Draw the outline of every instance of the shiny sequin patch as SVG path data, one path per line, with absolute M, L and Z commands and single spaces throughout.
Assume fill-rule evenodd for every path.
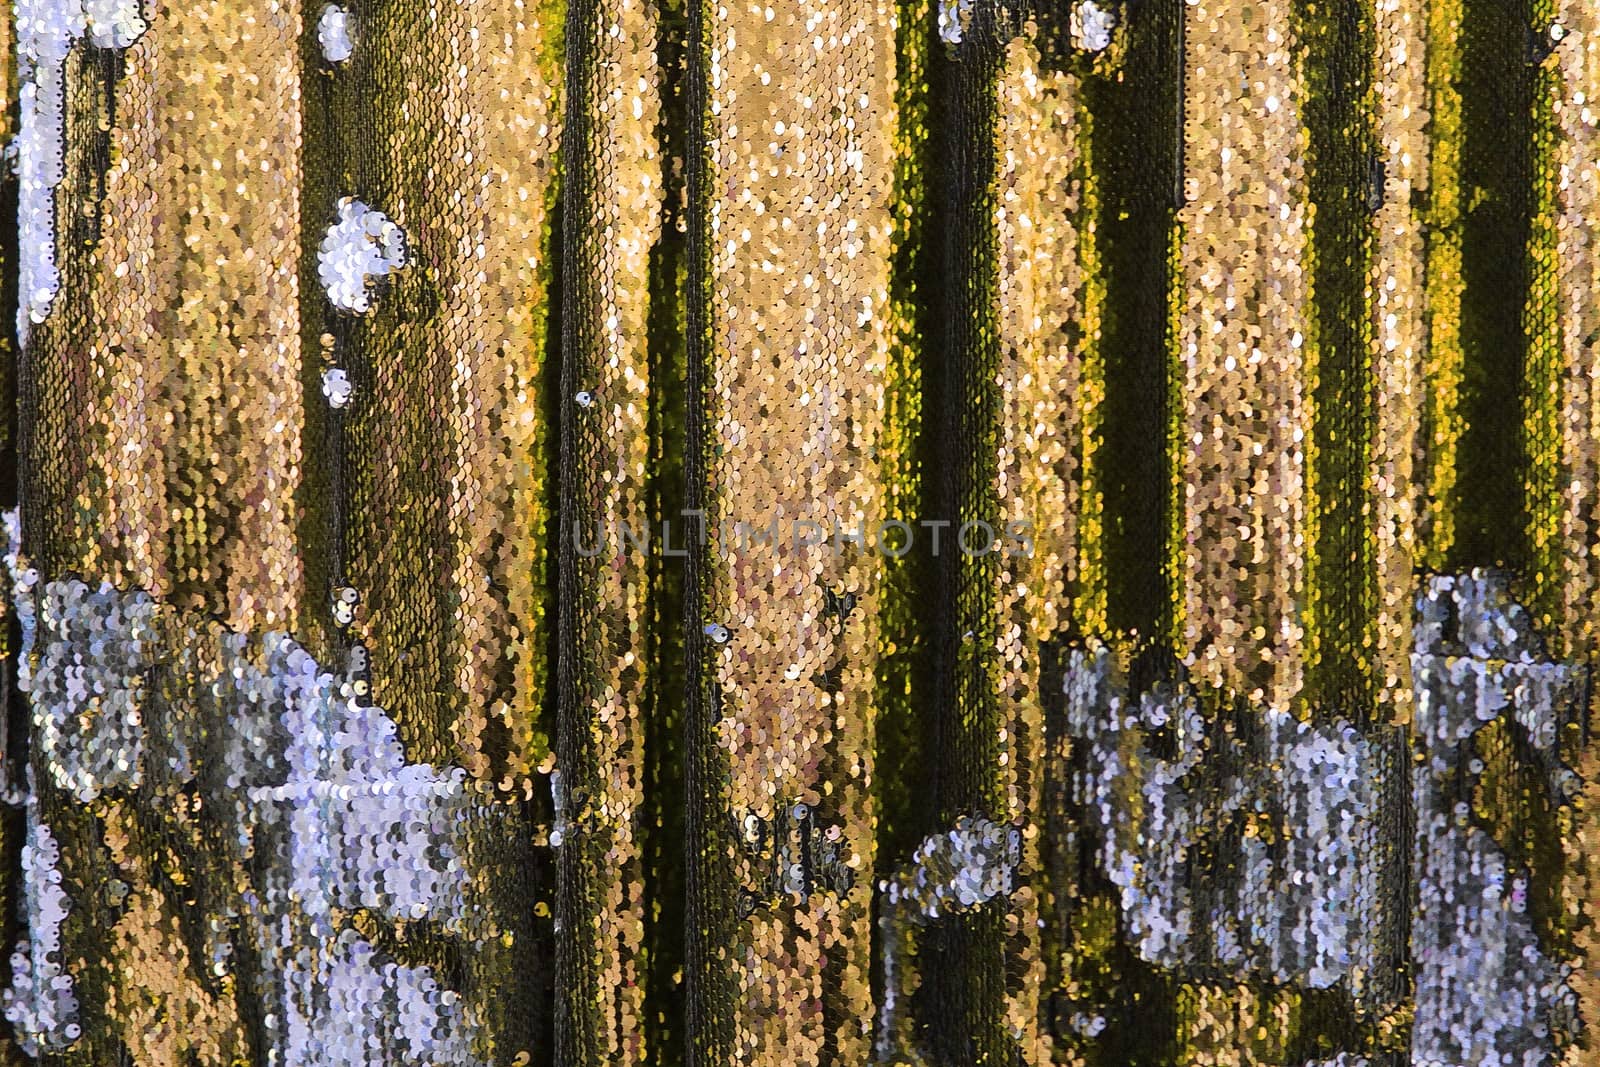
M 330 303 L 344 311 L 362 314 L 370 309 L 370 287 L 405 265 L 407 257 L 404 233 L 386 214 L 347 196 L 337 204 L 337 219 L 329 228 L 318 251 L 318 274 Z
M 349 10 L 339 4 L 328 4 L 323 9 L 317 23 L 317 38 L 324 58 L 330 63 L 342 63 L 349 59 L 354 49 L 354 44 L 351 31 L 351 16 Z
M 65 126 L 67 101 L 66 70 L 68 54 L 85 35 L 98 48 L 124 49 L 132 45 L 148 27 L 137 5 L 126 0 L 40 0 L 17 5 L 15 16 L 21 115 L 15 148 L 19 191 L 17 222 L 20 249 L 18 331 L 24 340 L 32 325 L 47 317 L 60 284 L 56 243 L 56 190 L 63 178 L 66 164 Z
M 38 800 L 31 795 L 25 806 L 27 817 L 27 836 L 20 855 L 26 937 L 15 946 L 11 958 L 11 982 L 4 995 L 4 1015 L 16 1032 L 21 1049 L 31 1056 L 66 1047 L 81 1034 L 73 980 L 62 964 L 61 926 L 71 903 L 62 887 L 59 868 L 60 847 L 48 825 L 41 822 Z

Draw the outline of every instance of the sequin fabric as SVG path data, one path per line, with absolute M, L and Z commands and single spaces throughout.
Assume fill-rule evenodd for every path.
M 1582 1067 L 1600 1056 L 1600 748 L 1592 742 L 1600 546 L 1600 101 L 1600 16 L 1586 0 L 344 0 L 16 0 L 0 23 L 6 166 L 0 168 L 0 513 L 0 939 L 0 1064 L 167 1067 L 732 1067 Z

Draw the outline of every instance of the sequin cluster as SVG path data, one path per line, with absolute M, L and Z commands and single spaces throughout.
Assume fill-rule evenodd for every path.
M 354 52 L 354 43 L 352 37 L 350 12 L 343 6 L 336 4 L 328 4 L 323 9 L 317 24 L 317 38 L 324 58 L 330 63 L 336 64 L 346 62 Z
M 1123 920 L 1141 957 L 1178 971 L 1229 969 L 1241 980 L 1256 976 L 1318 988 L 1341 984 L 1373 1007 L 1391 1006 L 1403 987 L 1392 972 L 1399 918 L 1394 909 L 1403 862 L 1417 872 L 1418 893 L 1409 922 L 1411 958 L 1417 962 L 1411 1062 L 1422 1065 L 1480 1062 L 1547 1063 L 1575 1030 L 1576 998 L 1568 983 L 1573 968 L 1550 959 L 1535 933 L 1528 905 L 1535 872 L 1516 867 L 1464 798 L 1487 768 L 1470 743 L 1489 724 L 1513 720 L 1525 733 L 1552 796 L 1572 797 L 1577 777 L 1558 757 L 1557 736 L 1580 715 L 1588 672 L 1576 665 L 1544 658 L 1525 609 L 1508 597 L 1504 575 L 1477 572 L 1430 580 L 1417 598 L 1413 679 L 1418 698 L 1414 735 L 1421 757 L 1410 770 L 1397 728 L 1362 735 L 1345 723 L 1311 724 L 1270 709 L 1248 728 L 1236 723 L 1221 733 L 1187 688 L 1127 693 L 1109 649 L 1095 647 L 1075 653 L 1067 672 L 1068 723 L 1086 747 L 1075 787 L 1102 871 L 1119 892 Z M 1409 793 L 1416 828 L 1409 843 L 1395 837 L 1402 791 Z M 1157 730 L 1175 735 L 1176 757 L 1157 756 L 1148 739 Z M 1191 860 L 1201 852 L 1214 859 L 1201 870 Z
M 20 127 L 15 145 L 19 183 L 18 232 L 20 249 L 18 335 L 25 342 L 31 327 L 47 317 L 60 285 L 56 243 L 56 189 L 64 177 L 66 160 L 66 61 L 75 44 L 86 37 L 98 48 L 126 49 L 148 29 L 137 0 L 21 0 L 15 11 L 20 90 Z
M 1076 45 L 1088 52 L 1100 52 L 1110 47 L 1118 20 L 1115 8 L 1108 4 L 1104 6 L 1092 0 L 1083 0 L 1072 7 L 1070 19 L 1071 32 Z
M 460 772 L 405 762 L 392 719 L 358 694 L 362 671 L 328 673 L 294 640 L 272 633 L 257 641 L 214 627 L 184 627 L 144 592 L 92 591 L 76 580 L 31 585 L 31 571 L 13 545 L 14 605 L 36 623 L 21 649 L 22 679 L 36 718 L 34 733 L 55 782 L 83 802 L 145 782 L 202 784 L 215 810 L 227 813 L 227 836 L 241 855 L 261 858 L 260 874 L 232 905 L 253 920 L 257 944 L 229 946 L 223 958 L 244 947 L 271 961 L 280 1009 L 267 1022 L 294 1062 L 343 1065 L 368 1044 L 375 1019 L 388 1019 L 395 1047 L 429 1063 L 479 1063 L 469 1052 L 470 1022 L 459 994 L 441 987 L 429 970 L 388 961 L 337 917 L 366 909 L 400 920 L 433 920 L 453 934 L 479 940 L 493 933 L 471 900 L 466 844 L 483 810 Z M 14 957 L 11 1020 L 36 1043 L 49 1048 L 72 1040 L 72 982 L 59 964 L 59 928 L 68 905 L 57 865 L 59 850 L 30 793 L 30 832 L 24 859 L 30 936 Z M 146 747 L 141 712 L 145 701 L 167 696 L 149 692 L 145 679 L 175 665 L 213 700 L 221 731 L 192 716 L 169 714 L 161 744 Z M 203 765 L 196 758 L 203 747 L 214 750 L 219 762 Z M 176 648 L 156 635 L 177 634 Z
M 570 602 L 569 657 L 558 681 L 575 727 L 558 739 L 553 843 L 564 878 L 588 887 L 563 917 L 557 968 L 565 978 L 557 996 L 575 1060 L 616 1064 L 647 1063 L 659 1054 L 645 1033 L 651 956 L 646 946 L 649 900 L 644 873 L 651 829 L 644 769 L 650 762 L 646 739 L 653 687 L 666 682 L 651 661 L 651 635 L 639 622 L 651 612 L 650 549 L 581 556 L 579 537 L 620 539 L 625 529 L 650 541 L 652 521 L 650 420 L 660 398 L 650 348 L 652 293 L 648 284 L 663 225 L 665 167 L 659 130 L 663 103 L 656 73 L 660 9 L 646 0 L 601 0 L 590 15 L 602 31 L 567 61 L 585 86 L 568 101 L 569 129 L 583 131 L 587 148 L 567 178 L 568 225 L 577 233 L 565 313 L 571 326 L 561 387 L 565 493 L 563 550 L 573 575 L 561 594 Z
M 39 622 L 33 658 L 23 661 L 18 684 L 29 696 L 34 715 L 34 741 L 56 784 L 82 802 L 91 801 L 107 788 L 139 785 L 144 744 L 143 678 L 153 666 L 160 640 L 155 628 L 155 602 L 146 594 L 125 596 L 106 583 L 93 590 L 84 582 L 74 580 L 45 584 L 34 612 Z
M 1008 895 L 1013 888 L 1013 875 L 1021 860 L 1022 834 L 1014 827 L 1003 826 L 983 818 L 964 819 L 948 833 L 927 838 L 914 853 L 911 868 L 880 885 L 889 908 L 910 908 L 924 919 L 937 919 L 943 911 L 971 908 Z
M 327 230 L 318 253 L 318 274 L 330 302 L 340 310 L 360 314 L 370 311 L 373 285 L 405 265 L 407 253 L 404 233 L 387 215 L 354 198 L 347 197 L 340 200 L 336 208 L 337 219 Z
M 1273 709 L 1233 731 L 1223 732 L 1208 720 L 1192 690 L 1159 688 L 1133 696 L 1117 681 L 1111 651 L 1101 647 L 1075 653 L 1067 673 L 1068 724 L 1085 749 L 1075 788 L 1105 876 L 1118 888 L 1129 937 L 1143 958 L 1167 967 L 1210 967 L 1324 988 L 1346 980 L 1359 996 L 1384 959 L 1385 909 L 1401 857 L 1380 832 L 1386 786 L 1400 771 L 1391 741 L 1389 758 L 1347 723 L 1315 726 Z M 1172 734 L 1177 755 L 1158 757 L 1146 738 L 1157 730 Z M 1203 850 L 1217 859 L 1198 876 L 1188 860 Z
M 37 796 L 30 792 L 26 807 L 27 837 L 20 854 L 23 890 L 23 921 L 28 934 L 15 948 L 11 957 L 11 982 L 3 997 L 5 1018 L 13 1025 L 23 1051 L 33 1057 L 71 1045 L 81 1032 L 73 979 L 64 966 L 61 926 L 71 906 L 59 873 L 60 847 L 48 825 L 42 821 Z
M 1431 580 L 1419 598 L 1413 670 L 1417 690 L 1416 733 L 1424 754 L 1411 773 L 1416 832 L 1414 855 L 1418 898 L 1412 924 L 1412 954 L 1417 966 L 1411 1062 L 1423 1066 L 1493 1061 L 1526 1066 L 1548 1063 L 1576 1029 L 1576 998 L 1567 981 L 1574 969 L 1550 959 L 1535 931 L 1528 904 L 1533 873 L 1509 863 L 1502 844 L 1479 823 L 1466 796 L 1487 769 L 1471 741 L 1490 724 L 1513 720 L 1525 734 L 1549 794 L 1570 799 L 1577 781 L 1559 757 L 1558 741 L 1566 724 L 1578 721 L 1590 678 L 1578 665 L 1546 659 L 1527 611 L 1508 597 L 1504 576 L 1477 572 Z

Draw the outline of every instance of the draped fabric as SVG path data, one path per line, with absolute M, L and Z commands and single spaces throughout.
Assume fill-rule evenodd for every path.
M 295 1067 L 671 1065 L 1577 1067 L 1600 1058 L 1600 767 L 1592 737 L 1600 543 L 1600 8 L 1575 0 L 15 0 L 0 36 L 8 148 L 0 173 L 4 552 L 0 751 L 0 1063 Z

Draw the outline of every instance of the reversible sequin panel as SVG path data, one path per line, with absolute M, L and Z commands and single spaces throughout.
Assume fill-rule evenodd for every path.
M 15 0 L 0 35 L 9 165 L 0 169 L 4 318 L 0 722 L 0 1062 L 93 1067 L 588 1067 L 601 1064 L 943 1067 L 1585 1067 L 1600 1048 L 1600 760 L 1593 742 L 1600 546 L 1598 13 L 1588 0 L 795 0 Z
M 18 307 L 19 334 L 28 340 L 25 493 L 29 542 L 51 581 L 19 565 L 15 610 L 39 628 L 36 643 L 25 624 L 17 682 L 32 704 L 31 799 L 35 855 L 59 857 L 40 877 L 72 901 L 50 927 L 32 924 L 21 956 L 8 1012 L 23 1044 L 103 1063 L 124 1047 L 146 1061 L 165 1055 L 221 1064 L 246 1052 L 229 994 L 216 986 L 228 968 L 174 943 L 182 926 L 234 913 L 239 860 L 217 846 L 216 823 L 182 795 L 191 774 L 165 775 L 166 742 L 192 728 L 189 701 L 163 699 L 170 682 L 156 668 L 176 636 L 158 626 L 158 600 L 252 631 L 293 626 L 299 617 L 301 588 L 294 501 L 301 460 L 298 316 L 300 143 L 297 5 L 265 3 L 199 11 L 164 5 L 38 3 L 17 9 L 23 129 L 18 145 L 20 274 L 30 295 Z M 138 808 L 143 837 L 163 843 L 131 858 L 119 852 L 112 827 L 121 812 Z M 130 592 L 74 581 L 78 572 Z
M 1395 996 L 1388 965 L 1400 915 L 1385 910 L 1399 885 L 1401 854 L 1386 834 L 1404 766 L 1396 731 L 1365 738 L 1345 720 L 1315 727 L 1280 711 L 1253 712 L 1247 729 L 1227 732 L 1208 722 L 1197 692 L 1183 682 L 1130 694 L 1118 657 L 1101 645 L 1072 653 L 1066 672 L 1068 730 L 1088 752 L 1072 788 L 1086 813 L 1085 827 L 1104 875 L 1119 888 L 1130 941 L 1142 959 L 1173 969 L 1207 970 L 1244 979 L 1263 972 L 1275 981 L 1325 989 L 1346 982 L 1354 996 L 1371 1003 Z M 1179 748 L 1168 756 L 1152 742 L 1156 732 L 1170 729 L 1179 736 Z M 1185 857 L 1202 851 L 1222 861 L 1201 871 L 1190 869 Z

